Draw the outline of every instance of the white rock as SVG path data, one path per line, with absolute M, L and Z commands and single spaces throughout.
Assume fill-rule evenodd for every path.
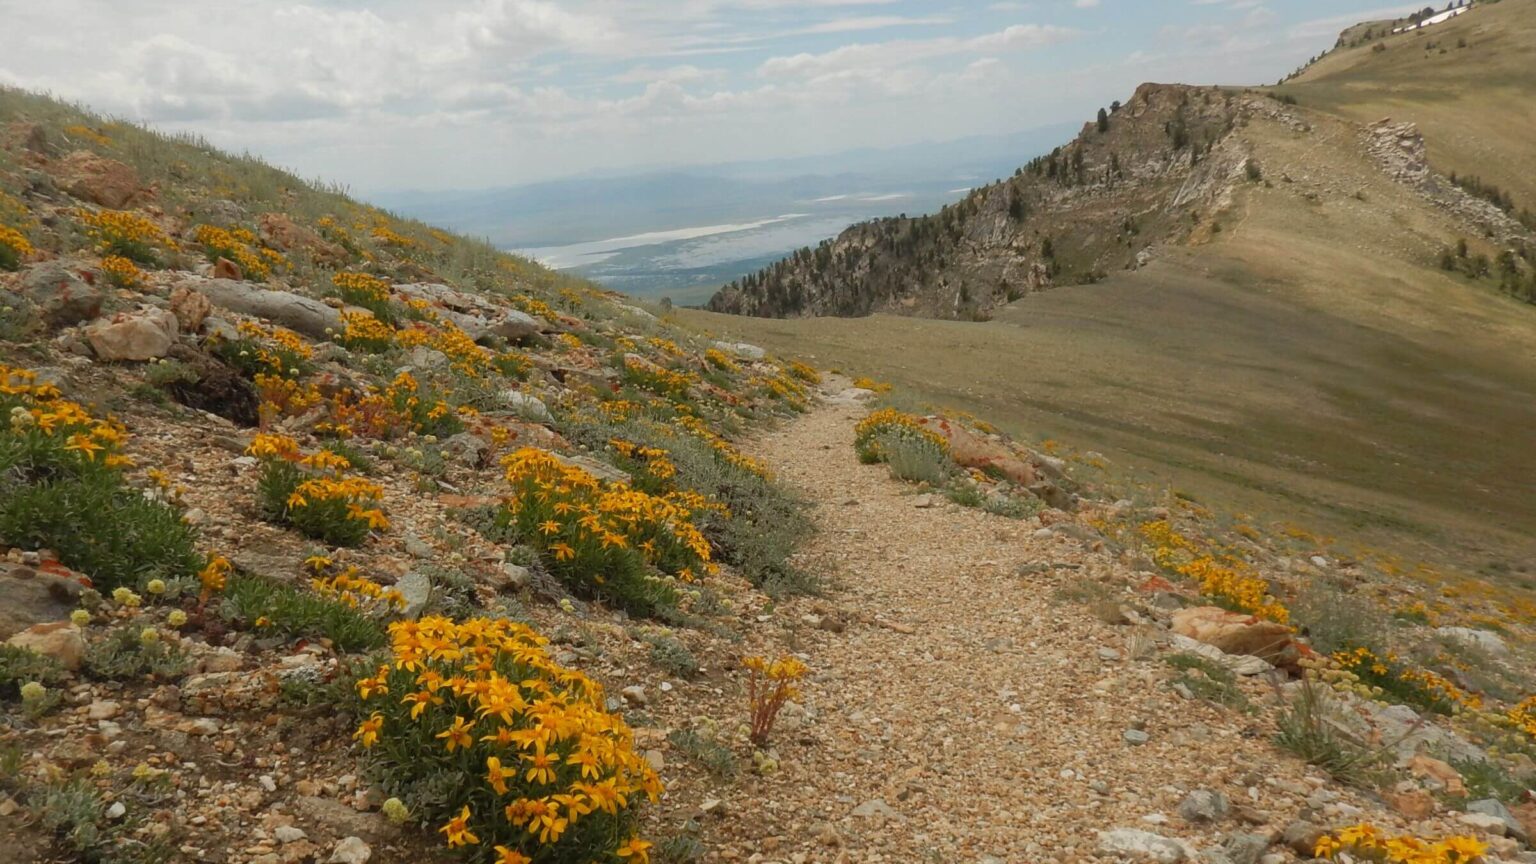
M 897 814 L 884 800 L 876 798 L 865 802 L 855 807 L 851 814 L 853 817 L 866 818 L 878 816 L 888 819 L 896 818 Z
M 1120 828 L 1099 833 L 1097 847 L 1100 854 L 1125 856 L 1135 860 L 1155 862 L 1155 864 L 1179 864 L 1186 859 L 1186 850 L 1180 843 L 1149 832 L 1125 828 Z
M 328 860 L 328 864 L 366 864 L 371 857 L 372 851 L 368 844 L 358 837 L 350 835 L 339 842 Z
M 415 572 L 410 572 L 398 580 L 394 586 L 404 599 L 404 605 L 400 613 L 407 618 L 414 618 L 419 616 L 430 600 L 432 591 L 431 581 L 426 575 Z
M 1510 649 L 1498 634 L 1484 630 L 1462 627 L 1448 626 L 1436 628 L 1436 634 L 1458 644 L 1481 650 L 1491 655 L 1500 657 L 1508 655 Z
M 106 700 L 92 701 L 87 710 L 87 717 L 91 720 L 108 720 L 116 716 L 121 710 L 118 702 Z
M 123 818 L 126 814 L 126 807 L 123 802 L 118 801 L 112 804 L 105 812 L 106 817 L 113 820 L 117 820 Z
M 307 838 L 307 833 L 303 830 L 294 826 L 283 825 L 276 828 L 273 833 L 275 838 L 280 842 L 286 844 L 296 842 Z

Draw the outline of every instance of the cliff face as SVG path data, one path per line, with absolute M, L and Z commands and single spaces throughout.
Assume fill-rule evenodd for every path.
M 1107 114 L 1105 123 L 1089 122 L 1075 140 L 1018 170 L 1013 177 L 977 189 L 934 215 L 879 219 L 851 226 L 836 238 L 799 251 L 765 269 L 722 288 L 707 305 L 712 311 L 764 317 L 859 316 L 880 312 L 961 319 L 986 317 L 994 307 L 1058 283 L 1096 281 L 1112 270 L 1138 266 L 1152 244 L 1200 238 L 1203 212 L 1219 204 L 1246 172 L 1247 156 L 1231 132 L 1256 112 L 1300 125 L 1282 105 L 1266 96 L 1179 85 L 1144 84 L 1126 104 Z

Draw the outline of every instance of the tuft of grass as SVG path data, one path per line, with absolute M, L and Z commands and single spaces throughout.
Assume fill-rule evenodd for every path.
M 1340 782 L 1360 787 L 1371 787 L 1380 774 L 1384 750 L 1368 748 L 1349 736 L 1332 717 L 1336 710 L 1327 688 L 1309 677 L 1301 680 L 1294 695 L 1287 701 L 1277 717 L 1276 744 L 1311 764 L 1315 765 Z
M 697 731 L 679 729 L 668 734 L 668 742 L 690 761 L 700 766 L 713 778 L 720 781 L 728 781 L 735 778 L 739 770 L 737 757 L 729 748 L 719 743 L 713 736 L 701 734 Z
M 262 631 L 268 631 L 290 638 L 328 638 L 338 650 L 350 652 L 371 650 L 383 646 L 386 641 L 384 630 L 377 621 L 355 608 L 295 586 L 247 574 L 238 573 L 230 578 L 223 597 L 221 611 L 225 618 Z
M 662 634 L 643 637 L 650 646 L 649 656 L 653 664 L 672 675 L 683 678 L 690 678 L 697 674 L 700 667 L 697 657 L 690 651 L 686 645 L 674 636 Z
M 1163 658 L 1169 666 L 1181 671 L 1172 681 L 1181 684 L 1199 698 L 1245 713 L 1252 712 L 1252 705 L 1238 686 L 1236 675 L 1230 670 L 1219 664 L 1193 653 L 1179 652 Z
M 953 475 L 953 462 L 945 451 L 925 438 L 893 432 L 880 432 L 875 437 L 875 448 L 889 467 L 893 476 L 909 482 L 925 483 L 935 487 L 941 486 Z

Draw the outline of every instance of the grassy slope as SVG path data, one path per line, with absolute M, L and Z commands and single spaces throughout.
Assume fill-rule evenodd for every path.
M 937 403 L 969 409 L 1024 434 L 1055 436 L 1123 458 L 1182 491 L 1269 519 L 1296 522 L 1364 546 L 1385 547 L 1473 567 L 1536 567 L 1536 496 L 1529 494 L 1536 477 L 1536 316 L 1530 307 L 1433 267 L 1435 252 L 1461 231 L 1364 161 L 1351 125 L 1313 113 L 1314 131 L 1302 134 L 1262 121 L 1244 131 L 1273 185 L 1249 184 L 1220 220 L 1224 228 L 1208 246 L 1162 249 L 1154 265 L 1095 285 L 1066 287 L 1027 297 L 984 325 L 879 316 L 857 320 L 763 321 L 683 311 L 687 322 L 896 382 Z
M 1536 0 L 1506 0 L 1478 5 L 1472 11 L 1445 23 L 1332 53 L 1278 90 L 1294 95 L 1301 103 L 1366 123 L 1388 116 L 1417 123 L 1426 136 L 1432 165 L 1440 172 L 1476 175 L 1511 193 L 1519 206 L 1536 210 L 1536 130 L 1536 112 L 1529 107 L 1536 88 Z M 1375 44 L 1385 45 L 1383 52 L 1372 51 Z

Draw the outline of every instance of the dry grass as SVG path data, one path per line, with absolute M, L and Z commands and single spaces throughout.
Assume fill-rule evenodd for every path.
M 877 316 L 859 319 L 760 320 L 683 310 L 676 314 L 691 325 L 892 382 L 933 403 L 973 411 L 1022 436 L 1059 438 L 1137 467 L 1141 479 L 1168 485 L 1229 510 L 1306 525 L 1359 546 L 1388 547 L 1433 561 L 1476 567 L 1503 560 L 1516 580 L 1536 578 L 1536 497 L 1529 492 L 1536 465 L 1529 431 L 1536 427 L 1536 313 L 1494 289 L 1436 271 L 1434 252 L 1462 230 L 1360 157 L 1353 127 L 1311 112 L 1309 134 L 1257 121 L 1242 131 L 1273 185 L 1249 184 L 1219 220 L 1228 227 L 1211 242 L 1195 248 L 1163 247 L 1151 267 L 1113 275 L 1099 285 L 1062 287 L 1026 297 L 984 324 Z
M 1536 85 L 1536 1 L 1507 0 L 1480 5 L 1458 18 L 1414 32 L 1395 35 L 1330 55 L 1278 90 L 1295 96 L 1303 105 L 1317 107 L 1366 123 L 1385 117 L 1416 122 L 1427 137 L 1432 165 L 1442 172 L 1476 175 L 1512 193 L 1519 205 L 1536 211 L 1536 151 L 1528 143 L 1536 139 L 1536 113 L 1528 107 Z M 1386 50 L 1371 50 L 1378 43 Z

